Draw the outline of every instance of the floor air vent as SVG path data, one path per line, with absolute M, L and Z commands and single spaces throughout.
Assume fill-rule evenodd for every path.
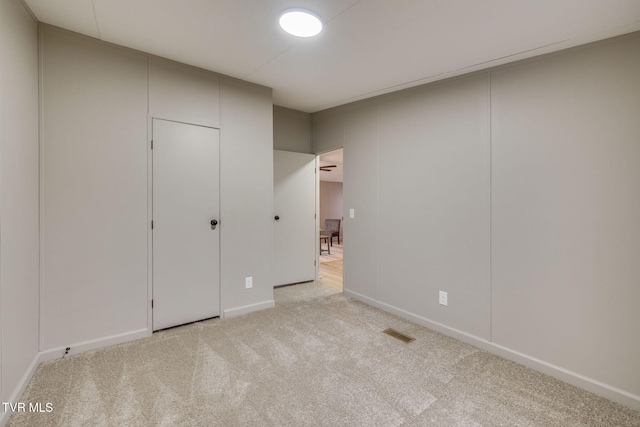
M 415 340 L 415 338 L 410 337 L 398 331 L 391 328 L 389 328 L 385 330 L 384 329 L 383 333 L 400 340 L 406 343 L 409 343 Z

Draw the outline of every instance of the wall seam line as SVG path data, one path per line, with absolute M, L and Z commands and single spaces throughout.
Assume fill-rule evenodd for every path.
M 38 335 L 38 352 L 43 351 L 44 345 L 44 305 L 45 301 L 44 294 L 44 259 L 43 255 L 44 239 L 44 136 L 44 48 L 44 28 L 39 24 L 38 29 L 38 137 L 38 224 L 39 228 L 38 233 Z
M 489 157 L 489 342 L 493 342 L 493 185 L 492 144 L 493 140 L 492 125 L 492 72 L 489 72 L 487 81 L 488 97 L 488 117 Z

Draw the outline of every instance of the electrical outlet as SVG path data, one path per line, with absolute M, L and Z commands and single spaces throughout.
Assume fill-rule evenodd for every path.
M 441 291 L 439 291 L 439 304 L 446 306 L 448 306 L 448 296 L 447 292 Z
M 355 217 L 355 209 L 349 209 L 349 217 L 350 219 L 354 219 Z
M 245 288 L 248 289 L 253 287 L 253 282 L 252 277 L 246 277 L 245 280 Z

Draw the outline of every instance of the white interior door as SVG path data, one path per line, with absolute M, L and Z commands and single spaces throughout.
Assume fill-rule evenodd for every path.
M 310 154 L 298 153 L 274 150 L 274 198 L 275 216 L 280 218 L 274 221 L 274 282 L 275 286 L 314 280 L 315 276 L 315 262 L 317 238 L 315 224 L 315 191 L 316 187 L 315 162 L 315 156 Z
M 213 226 L 212 221 L 219 221 L 219 131 L 216 129 L 162 120 L 153 119 L 153 329 L 158 330 L 207 318 L 218 316 L 220 311 L 219 288 L 219 248 L 220 224 Z

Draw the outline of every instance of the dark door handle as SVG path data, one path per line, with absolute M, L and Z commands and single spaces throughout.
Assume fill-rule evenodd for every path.
M 212 225 L 210 226 L 215 226 L 219 223 L 218 222 L 216 219 L 212 219 L 214 220 L 211 220 L 210 224 Z
M 279 221 L 280 217 L 277 215 L 273 218 L 277 221 Z

